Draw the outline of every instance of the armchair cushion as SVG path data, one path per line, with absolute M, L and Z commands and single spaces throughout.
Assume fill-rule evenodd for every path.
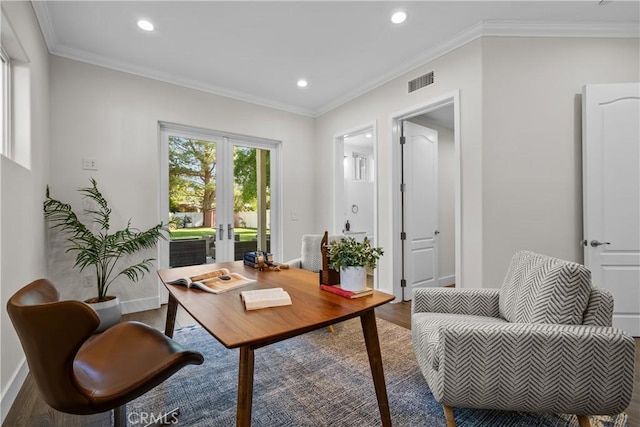
M 413 343 L 416 350 L 416 358 L 424 373 L 427 363 L 433 369 L 438 370 L 440 362 L 441 351 L 440 330 L 442 326 L 456 324 L 475 323 L 506 323 L 505 320 L 495 317 L 490 317 L 474 315 L 467 315 L 443 313 L 417 313 L 412 316 L 412 323 L 411 327 Z
M 592 289 L 589 270 L 578 264 L 527 251 L 519 251 L 513 257 L 500 292 L 500 300 L 499 307 L 501 317 L 510 322 L 519 323 L 538 323 L 578 325 L 582 323 Z
M 495 317 L 499 317 L 499 301 L 500 289 L 482 289 L 478 288 L 466 289 L 434 288 L 418 288 L 414 291 L 412 307 L 412 313 L 418 313 L 422 312 L 431 313 L 447 313 Z

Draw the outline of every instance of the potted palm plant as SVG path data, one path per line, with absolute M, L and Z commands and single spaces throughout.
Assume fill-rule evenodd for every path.
M 165 239 L 162 222 L 143 232 L 131 227 L 130 219 L 125 228 L 111 233 L 110 228 L 110 219 L 111 211 L 106 200 L 98 189 L 96 181 L 92 178 L 91 186 L 79 189 L 84 198 L 90 199 L 94 206 L 84 210 L 84 214 L 89 218 L 88 225 L 82 222 L 73 211 L 71 205 L 62 202 L 51 197 L 48 185 L 44 205 L 44 215 L 51 228 L 57 230 L 65 235 L 69 245 L 66 252 L 72 252 L 76 254 L 74 267 L 82 271 L 86 268 L 94 268 L 97 295 L 85 301 L 97 311 L 101 319 L 100 325 L 96 331 L 101 331 L 114 324 L 119 322 L 121 313 L 118 299 L 108 293 L 111 284 L 123 275 L 133 282 L 139 281 L 149 271 L 155 258 L 148 258 L 131 265 L 123 266 L 120 261 L 125 257 L 130 256 L 143 249 L 155 247 L 159 238 Z
M 350 291 L 357 291 L 366 288 L 366 268 L 375 268 L 379 259 L 383 254 L 382 248 L 378 247 L 372 247 L 369 240 L 365 237 L 363 241 L 360 242 L 351 237 L 347 237 L 333 241 L 329 245 L 329 267 L 340 271 L 340 285 L 342 289 Z

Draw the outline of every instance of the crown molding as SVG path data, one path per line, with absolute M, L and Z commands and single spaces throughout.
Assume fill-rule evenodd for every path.
M 313 117 L 313 111 L 296 106 L 277 102 L 264 98 L 237 91 L 230 90 L 226 88 L 209 84 L 199 81 L 177 77 L 172 74 L 163 73 L 153 69 L 135 66 L 129 63 L 108 59 L 101 56 L 74 49 L 57 47 L 52 50 L 50 49 L 51 54 L 65 58 L 138 76 L 147 78 L 166 83 L 172 84 L 215 95 L 287 112 L 306 116 Z
M 483 36 L 516 37 L 586 37 L 609 38 L 636 38 L 640 37 L 640 25 L 631 23 L 616 24 L 597 22 L 582 22 L 578 23 L 570 22 L 557 23 L 541 22 L 503 21 L 483 21 Z
M 51 53 L 53 49 L 57 46 L 57 42 L 54 30 L 53 29 L 52 21 L 45 2 L 43 1 L 31 1 L 32 6 L 33 8 L 42 33 L 49 51 Z
M 279 102 L 195 80 L 179 78 L 172 74 L 161 73 L 154 69 L 135 66 L 129 63 L 109 59 L 91 53 L 60 46 L 57 41 L 47 6 L 45 1 L 31 1 L 49 52 L 54 55 L 172 84 L 220 96 L 309 117 L 318 117 L 354 99 L 450 52 L 482 36 L 501 37 L 575 37 L 640 38 L 640 26 L 633 23 L 616 24 L 592 22 L 577 23 L 569 22 L 559 23 L 511 21 L 482 21 L 470 27 L 436 48 L 424 52 L 400 64 L 381 76 L 362 85 L 317 109 L 309 109 Z
M 478 23 L 462 32 L 443 44 L 434 49 L 429 50 L 417 55 L 394 68 L 378 79 L 367 83 L 324 106 L 314 113 L 314 117 L 320 116 L 368 92 L 389 82 L 458 48 L 482 36 L 483 34 L 483 27 L 482 23 Z
M 379 79 L 370 82 L 322 107 L 314 113 L 314 117 L 320 116 L 360 96 L 444 55 L 480 37 L 588 37 L 611 38 L 640 38 L 640 25 L 634 24 L 572 23 L 527 22 L 517 21 L 483 21 L 469 28 L 435 49 L 425 52 L 398 66 Z

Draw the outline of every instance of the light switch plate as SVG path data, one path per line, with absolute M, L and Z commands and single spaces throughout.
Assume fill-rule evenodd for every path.
M 82 169 L 85 170 L 97 170 L 97 160 L 94 158 L 83 158 L 82 161 Z

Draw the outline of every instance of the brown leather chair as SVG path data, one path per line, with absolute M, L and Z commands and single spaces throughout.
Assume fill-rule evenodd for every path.
M 86 415 L 113 410 L 115 426 L 126 425 L 126 403 L 145 393 L 168 378 L 188 364 L 201 364 L 204 358 L 200 353 L 188 350 L 167 337 L 157 330 L 138 322 L 123 322 L 90 339 L 99 324 L 99 319 L 95 311 L 86 304 L 79 301 L 60 301 L 58 291 L 47 279 L 39 279 L 27 285 L 10 298 L 7 304 L 7 310 L 24 350 L 30 371 L 44 401 L 53 408 L 66 413 Z

